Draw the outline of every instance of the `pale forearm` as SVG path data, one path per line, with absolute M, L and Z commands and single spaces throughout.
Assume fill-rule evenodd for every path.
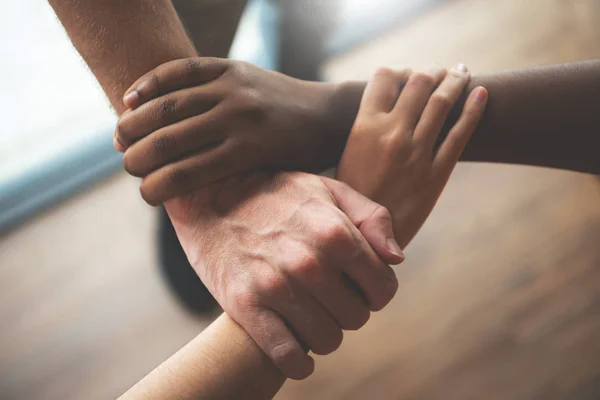
M 122 396 L 119 400 L 149 400 L 176 399 L 182 400 L 205 399 L 237 399 L 260 400 L 271 399 L 282 386 L 284 379 L 280 372 L 249 337 L 243 329 L 224 314 L 206 330 L 152 372 Z

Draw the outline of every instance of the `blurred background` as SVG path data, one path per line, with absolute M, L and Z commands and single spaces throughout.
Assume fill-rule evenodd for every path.
M 146 206 L 138 196 L 138 181 L 121 172 L 120 156 L 112 149 L 112 131 L 116 120 L 97 84 L 77 54 L 45 1 L 23 0 L 0 3 L 0 67 L 2 127 L 0 131 L 0 399 L 104 399 L 116 397 L 206 327 L 217 312 L 200 316 L 187 310 L 170 289 L 159 266 L 159 212 Z M 407 262 L 397 270 L 402 286 L 390 307 L 374 316 L 364 330 L 346 335 L 345 343 L 333 356 L 317 359 L 317 373 L 307 381 L 287 383 L 278 399 L 599 399 L 600 391 L 600 182 L 596 177 L 537 168 L 463 163 L 457 170 L 432 217 L 407 251 Z M 433 62 L 450 67 L 462 61 L 476 74 L 600 57 L 600 2 L 593 0 L 304 0 L 286 1 L 252 0 L 246 8 L 230 56 L 306 79 L 364 80 L 380 65 L 423 67 Z M 189 30 L 194 17 L 178 4 Z

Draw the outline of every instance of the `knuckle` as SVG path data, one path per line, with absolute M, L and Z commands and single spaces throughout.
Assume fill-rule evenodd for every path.
M 434 86 L 434 77 L 426 73 L 422 72 L 414 72 L 410 79 L 413 81 L 413 84 L 424 87 Z
M 247 286 L 236 284 L 238 285 L 228 285 L 226 295 L 227 293 L 227 303 L 231 303 L 239 310 L 246 310 L 254 308 L 260 305 L 260 300 L 258 294 L 254 292 Z
M 240 61 L 237 61 L 230 66 L 227 71 L 227 75 L 234 80 L 236 85 L 241 86 L 245 86 L 251 83 L 251 78 L 250 80 L 251 72 L 251 65 L 248 63 Z
M 379 67 L 376 71 L 374 75 L 376 77 L 388 78 L 392 78 L 395 77 L 395 71 L 388 67 Z
M 157 132 L 150 136 L 150 145 L 151 147 L 150 152 L 155 155 L 159 157 L 163 158 L 169 155 L 173 150 L 175 146 L 174 139 L 172 136 L 167 133 L 161 132 Z
M 391 221 L 392 219 L 391 214 L 387 208 L 381 205 L 377 204 L 372 215 L 373 220 L 374 219 L 380 220 L 387 220 Z
M 173 114 L 177 111 L 178 105 L 177 100 L 171 97 L 167 97 L 167 98 L 159 100 L 156 106 L 155 111 L 155 115 L 158 120 L 165 122 L 171 119 Z
M 194 78 L 198 76 L 202 73 L 202 64 L 199 58 L 189 58 L 184 61 L 184 74 L 186 78 Z
M 144 89 L 148 90 L 147 96 L 149 94 L 153 94 L 155 95 L 160 93 L 161 91 L 160 79 L 158 75 L 154 70 L 146 75 L 145 84 L 141 85 L 140 84 L 140 88 L 144 88 Z
M 346 226 L 341 222 L 337 222 L 321 223 L 316 229 L 316 235 L 319 240 L 327 244 L 331 244 L 344 243 L 348 242 L 350 238 L 350 234 Z
M 289 266 L 290 272 L 293 276 L 302 281 L 316 283 L 324 281 L 325 277 L 316 256 L 310 252 L 306 252 L 305 254 L 295 256 Z
M 446 93 L 434 93 L 431 98 L 431 100 L 434 106 L 438 109 L 447 110 L 451 109 L 454 103 L 453 99 Z
M 256 292 L 262 297 L 275 298 L 280 299 L 289 297 L 288 288 L 287 284 L 284 278 L 280 275 L 275 273 L 265 274 L 260 278 L 260 282 L 257 282 L 256 287 L 257 285 Z
M 392 134 L 386 135 L 382 135 L 377 139 L 379 142 L 380 155 L 385 162 L 394 162 L 391 160 L 403 160 L 411 154 L 413 150 L 412 141 L 412 130 L 399 132 L 392 132 Z

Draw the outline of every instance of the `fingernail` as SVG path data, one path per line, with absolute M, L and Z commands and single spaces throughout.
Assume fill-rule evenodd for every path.
M 467 73 L 468 71 L 468 69 L 466 65 L 461 63 L 459 64 L 458 64 L 456 68 L 459 72 L 463 73 Z
M 479 87 L 475 89 L 476 91 L 474 96 L 474 100 L 480 103 L 485 103 L 487 100 L 488 95 L 486 90 L 482 87 Z
M 391 238 L 387 240 L 387 244 L 389 249 L 392 254 L 398 257 L 403 259 L 405 258 L 404 254 L 402 250 L 395 239 Z
M 124 96 L 123 101 L 125 105 L 129 108 L 134 108 L 138 105 L 139 99 L 139 94 L 137 90 L 134 90 Z

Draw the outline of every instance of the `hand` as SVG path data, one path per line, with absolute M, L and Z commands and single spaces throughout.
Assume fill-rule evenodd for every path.
M 468 98 L 460 117 L 436 152 L 434 147 L 450 111 L 469 82 L 471 76 L 466 68 L 462 65 L 446 74 L 446 70 L 435 69 L 426 73 L 380 69 L 367 86 L 360 109 L 337 172 L 338 179 L 347 183 L 354 189 L 388 208 L 392 214 L 396 237 L 402 249 L 411 241 L 432 211 L 467 143 L 483 115 L 487 101 L 487 91 L 481 87 L 475 88 Z
M 142 196 L 149 204 L 156 205 L 168 199 L 236 174 L 268 167 L 317 172 L 327 167 L 327 162 L 340 154 L 343 140 L 335 139 L 333 133 L 340 129 L 350 130 L 336 121 L 329 105 L 337 95 L 337 85 L 302 81 L 274 72 L 263 70 L 246 63 L 214 58 L 195 58 L 169 62 L 148 73 L 133 84 L 124 97 L 125 105 L 130 108 L 120 118 L 115 133 L 115 148 L 125 152 L 124 167 L 132 175 L 144 178 L 141 187 Z
M 369 318 L 370 311 L 380 310 L 389 302 L 397 290 L 398 282 L 388 263 L 396 264 L 402 262 L 404 256 L 393 238 L 391 218 L 387 210 L 357 193 L 342 183 L 326 178 L 303 173 L 284 173 L 258 172 L 232 178 L 203 188 L 186 197 L 176 198 L 165 203 L 181 243 L 192 265 L 204 283 L 227 313 L 246 330 L 259 346 L 288 377 L 301 380 L 313 372 L 313 361 L 303 350 L 302 343 L 317 354 L 329 354 L 341 344 L 343 330 L 358 330 Z

